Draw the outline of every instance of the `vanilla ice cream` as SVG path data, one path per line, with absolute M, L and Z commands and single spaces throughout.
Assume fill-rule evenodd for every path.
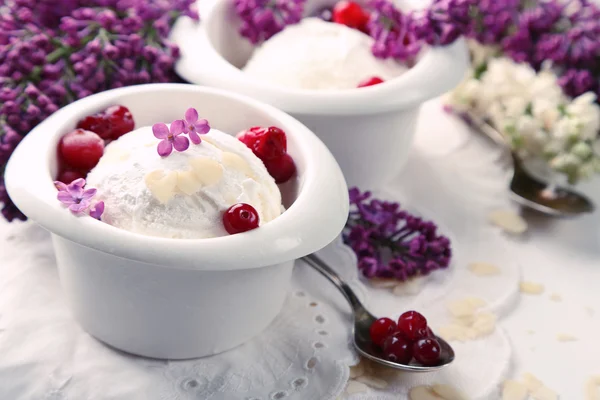
M 151 127 L 143 127 L 127 134 L 108 145 L 100 162 L 87 176 L 87 185 L 97 189 L 97 199 L 105 202 L 103 221 L 122 229 L 146 235 L 171 238 L 208 238 L 228 235 L 222 223 L 222 213 L 235 203 L 248 203 L 258 211 L 261 225 L 279 216 L 282 209 L 279 189 L 261 161 L 245 145 L 235 138 L 213 128 L 209 133 L 201 136 L 202 142 L 197 145 L 193 144 L 184 152 L 173 151 L 168 157 L 160 157 L 157 152 L 158 139 L 154 137 Z
M 305 18 L 298 24 L 290 25 L 257 48 L 243 70 L 248 74 L 263 81 L 293 89 L 336 90 L 357 88 L 360 82 L 372 77 L 378 77 L 386 81 L 398 76 L 406 71 L 407 67 L 392 60 L 381 60 L 374 57 L 371 51 L 373 39 L 364 33 L 341 24 L 327 22 L 317 18 Z

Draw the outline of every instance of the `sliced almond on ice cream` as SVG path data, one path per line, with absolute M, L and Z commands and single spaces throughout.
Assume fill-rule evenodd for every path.
M 146 174 L 144 179 L 147 187 L 156 199 L 163 204 L 167 203 L 175 194 L 175 190 L 177 185 L 177 172 L 172 171 L 167 173 L 162 170 L 156 170 Z
M 202 184 L 207 186 L 212 185 L 218 183 L 222 179 L 223 173 L 223 166 L 217 161 L 213 159 L 206 157 L 198 157 L 190 160 L 190 164 L 193 173 L 198 181 Z M 224 153 L 223 156 L 226 154 L 234 154 L 232 153 Z
M 512 211 L 508 210 L 495 210 L 488 215 L 489 221 L 497 226 L 501 228 L 506 232 L 513 234 L 521 234 L 526 231 L 528 226 L 526 221 L 519 215 Z

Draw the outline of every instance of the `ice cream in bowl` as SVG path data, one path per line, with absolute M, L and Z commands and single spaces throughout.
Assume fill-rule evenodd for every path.
M 410 41 L 403 15 L 398 10 L 389 8 L 385 0 L 358 2 L 343 0 L 286 0 L 275 2 L 235 0 L 216 0 L 212 2 L 200 2 L 202 21 L 198 24 L 182 19 L 174 29 L 172 38 L 181 47 L 181 57 L 175 69 L 183 78 L 193 83 L 223 88 L 245 94 L 275 106 L 296 117 L 324 141 L 339 163 L 349 185 L 369 189 L 380 188 L 398 174 L 409 155 L 420 105 L 450 89 L 460 82 L 466 70 L 468 58 L 466 45 L 461 39 L 447 46 L 429 48 L 413 46 Z M 383 4 L 371 14 L 366 15 L 367 4 Z M 398 46 L 387 45 L 393 37 L 407 44 Z M 376 33 L 387 26 L 392 26 L 389 31 Z
M 262 332 L 278 314 L 286 296 L 295 259 L 318 250 L 333 241 L 342 229 L 348 214 L 347 187 L 340 169 L 325 145 L 301 123 L 277 109 L 241 95 L 191 85 L 159 84 L 117 89 L 90 96 L 65 107 L 37 126 L 20 144 L 8 164 L 5 175 L 7 190 L 20 210 L 51 233 L 61 282 L 75 317 L 87 332 L 109 345 L 130 353 L 157 358 L 182 359 L 211 355 L 233 348 Z

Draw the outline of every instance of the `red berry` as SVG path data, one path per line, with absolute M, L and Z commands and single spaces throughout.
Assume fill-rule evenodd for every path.
M 424 337 L 431 338 L 435 339 L 436 337 L 434 333 L 433 332 L 430 327 L 427 327 L 426 330 L 426 336 Z
M 104 142 L 100 136 L 93 132 L 80 129 L 76 129 L 62 137 L 59 146 L 59 154 L 68 165 L 76 169 L 87 170 L 91 170 L 98 162 L 103 155 L 104 147 Z
M 238 133 L 236 137 L 243 143 L 248 147 L 252 149 L 253 146 L 259 135 L 264 134 L 265 128 L 256 126 L 258 127 L 252 127 L 249 129 Z
M 412 343 L 403 336 L 400 332 L 396 332 L 385 340 L 383 344 L 383 352 L 384 358 L 390 361 L 395 362 L 401 364 L 407 364 L 411 361 L 412 357 Z
M 226 230 L 231 235 L 248 231 L 259 227 L 259 216 L 255 208 L 248 204 L 242 203 L 232 205 L 228 210 L 226 210 L 223 216 L 223 223 Z
M 105 116 L 109 123 L 110 129 L 109 135 L 111 139 L 116 139 L 125 134 L 131 132 L 134 128 L 135 124 L 131 113 L 126 107 L 119 105 L 108 107 L 105 111 Z
M 275 182 L 279 184 L 288 181 L 294 174 L 296 170 L 296 167 L 292 158 L 287 153 L 282 156 L 278 158 L 270 160 L 263 160 L 268 172 L 275 180 Z
M 408 339 L 412 341 L 420 339 L 426 337 L 427 333 L 427 321 L 423 315 L 415 311 L 409 311 L 404 313 L 399 317 L 398 324 L 398 330 Z
M 337 23 L 345 25 L 352 28 L 358 29 L 362 31 L 366 31 L 366 26 L 369 20 L 369 14 L 365 12 L 360 5 L 352 1 L 341 0 L 334 6 L 333 11 L 332 20 Z
M 428 338 L 424 338 L 426 339 L 421 339 L 415 342 L 413 346 L 413 353 L 416 361 L 425 366 L 430 366 L 437 365 L 439 362 L 441 354 L 441 347 L 439 343 L 436 339 Z
M 378 77 L 371 77 L 369 78 L 364 80 L 359 83 L 357 87 L 359 88 L 371 86 L 379 84 L 384 82 L 384 80 Z
M 392 320 L 388 318 L 380 318 L 373 323 L 370 328 L 370 337 L 372 342 L 376 345 L 382 347 L 383 343 L 390 335 L 394 333 L 397 327 L 396 323 Z
M 84 119 L 79 121 L 77 125 L 77 128 L 93 132 L 99 135 L 102 139 L 106 140 L 110 139 L 111 130 L 110 129 L 110 124 L 108 120 L 103 113 L 98 113 L 93 115 L 85 117 Z
M 251 148 L 257 157 L 264 161 L 278 158 L 284 155 L 287 150 L 287 142 L 285 132 L 277 127 L 268 127 L 263 134 L 257 135 L 256 140 Z
M 57 180 L 66 184 L 69 184 L 75 180 L 81 178 L 85 178 L 85 175 L 79 171 L 73 170 L 63 170 L 59 175 L 57 179 Z

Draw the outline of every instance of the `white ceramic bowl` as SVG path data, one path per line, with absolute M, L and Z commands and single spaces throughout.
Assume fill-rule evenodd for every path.
M 239 68 L 243 67 L 252 53 L 252 45 L 238 34 L 239 20 L 235 14 L 231 0 L 215 0 L 211 2 L 201 2 L 201 23 L 197 25 L 186 19 L 181 19 L 174 29 L 172 38 L 181 48 L 182 56 L 176 67 L 177 72 L 189 82 L 223 88 L 248 95 L 277 107 L 296 117 L 320 137 L 329 148 L 341 166 L 349 186 L 374 189 L 381 187 L 399 173 L 409 155 L 419 108 L 422 103 L 451 89 L 464 77 L 468 63 L 467 46 L 462 39 L 449 46 L 427 50 L 418 63 L 405 74 L 384 84 L 353 90 L 335 91 L 291 90 L 256 80 L 243 73 Z M 308 0 L 307 13 L 325 5 L 332 4 L 332 0 Z
M 62 284 L 75 316 L 86 331 L 112 346 L 128 352 L 149 357 L 179 359 L 211 355 L 241 344 L 264 330 L 280 311 L 287 292 L 294 260 L 325 247 L 340 233 L 346 221 L 348 210 L 348 194 L 342 173 L 326 146 L 304 126 L 283 112 L 246 97 L 192 85 L 161 84 L 136 86 L 104 92 L 76 102 L 60 110 L 35 128 L 20 144 L 9 161 L 5 176 L 8 193 L 22 212 L 51 232 Z M 287 134 L 289 152 L 297 164 L 299 180 L 283 189 L 288 208 L 281 216 L 255 230 L 237 235 L 201 240 L 168 239 L 144 236 L 119 229 L 91 218 L 74 216 L 57 201 L 53 180 L 57 170 L 56 149 L 60 137 L 72 129 L 80 118 L 113 104 L 122 104 L 130 109 L 138 127 L 179 118 L 188 107 L 193 106 L 217 129 L 234 134 L 253 125 L 273 125 L 281 127 Z

